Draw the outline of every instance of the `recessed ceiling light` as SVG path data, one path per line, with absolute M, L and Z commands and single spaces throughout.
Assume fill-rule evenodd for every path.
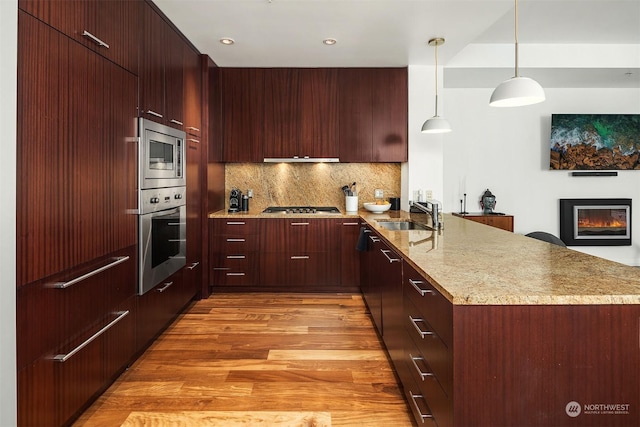
M 326 38 L 328 39 L 324 39 L 323 42 L 326 45 L 333 45 L 337 43 L 337 40 L 332 38 Z
M 224 37 L 226 38 L 222 38 L 218 41 L 224 45 L 232 45 L 235 43 L 234 39 Z

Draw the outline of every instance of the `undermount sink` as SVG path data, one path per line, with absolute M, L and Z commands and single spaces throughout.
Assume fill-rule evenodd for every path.
M 382 227 L 386 229 L 394 231 L 409 230 L 422 230 L 431 231 L 432 228 L 424 224 L 411 221 L 404 221 L 384 220 L 386 221 L 377 220 L 378 224 Z

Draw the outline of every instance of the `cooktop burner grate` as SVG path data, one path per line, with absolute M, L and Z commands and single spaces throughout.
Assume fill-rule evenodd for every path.
M 340 211 L 336 207 L 328 206 L 278 206 L 276 207 L 269 207 L 265 209 L 262 213 L 277 213 L 298 214 L 302 213 L 303 214 L 310 213 L 314 214 L 319 213 L 340 214 Z

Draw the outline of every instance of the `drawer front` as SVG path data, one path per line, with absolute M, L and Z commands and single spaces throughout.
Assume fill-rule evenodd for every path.
M 406 333 L 404 339 L 405 349 L 404 353 L 405 361 L 409 368 L 411 379 L 409 382 L 416 391 L 421 395 L 429 409 L 435 423 L 440 427 L 453 426 L 452 398 L 447 394 L 411 337 Z
M 420 354 L 431 369 L 437 380 L 449 395 L 452 391 L 452 354 L 430 324 L 422 316 L 411 301 L 404 300 L 405 316 L 405 328 Z
M 265 253 L 260 255 L 260 272 L 261 284 L 268 286 L 286 286 L 295 289 L 323 290 L 329 288 L 338 288 L 340 284 L 340 269 L 336 262 L 337 254 L 330 253 L 298 252 L 286 252 L 284 253 Z
M 133 246 L 124 250 L 60 275 L 26 285 L 18 289 L 17 298 L 17 335 L 18 367 L 22 366 L 33 361 L 44 353 L 67 343 L 83 332 L 88 326 L 97 323 L 109 310 L 136 294 L 136 252 Z
M 335 220 L 329 219 L 295 218 L 293 219 L 268 219 L 262 221 L 260 233 L 262 237 L 261 242 L 261 251 L 266 252 L 282 252 L 286 251 L 297 252 L 318 252 L 339 251 L 338 229 L 335 225 Z
M 257 234 L 259 221 L 258 219 L 244 219 L 240 218 L 236 219 L 226 218 L 213 218 L 215 219 L 210 219 L 211 231 L 212 236 L 233 235 L 248 235 Z
M 405 270 L 404 287 L 404 294 L 414 305 L 418 311 L 421 317 L 425 318 L 430 325 L 434 328 L 438 335 L 448 347 L 451 347 L 453 336 L 452 328 L 453 320 L 453 308 L 450 302 L 424 278 L 408 266 Z
M 403 391 L 409 407 L 416 421 L 416 425 L 420 426 L 439 427 L 434 420 L 431 409 L 428 404 L 425 396 L 421 394 L 420 389 L 412 378 L 403 380 Z
M 211 250 L 215 252 L 230 254 L 245 254 L 249 252 L 256 252 L 259 248 L 259 240 L 257 235 L 227 235 L 218 237 L 214 240 L 214 244 Z
M 211 276 L 211 284 L 214 286 L 226 286 L 235 287 L 250 286 L 254 287 L 258 285 L 258 274 L 257 269 L 239 269 L 213 268 Z

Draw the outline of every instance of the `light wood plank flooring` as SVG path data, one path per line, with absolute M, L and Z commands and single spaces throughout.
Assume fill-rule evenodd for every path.
M 323 426 L 412 426 L 410 416 L 385 352 L 372 324 L 361 296 L 348 294 L 214 294 L 209 299 L 196 302 L 78 419 L 74 426 Z

